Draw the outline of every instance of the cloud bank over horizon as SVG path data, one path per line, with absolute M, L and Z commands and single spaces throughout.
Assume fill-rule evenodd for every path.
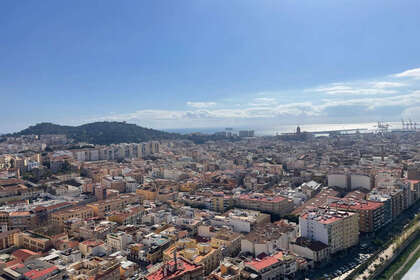
M 198 101 L 187 101 L 184 108 L 171 110 L 155 108 L 143 109 L 128 113 L 112 114 L 95 118 L 91 120 L 125 121 L 159 129 L 178 128 L 202 128 L 231 126 L 236 127 L 250 127 L 267 128 L 282 124 L 341 123 L 385 121 L 398 121 L 402 118 L 420 120 L 420 68 L 416 68 L 397 73 L 391 73 L 386 76 L 366 80 L 337 82 L 318 86 L 311 88 L 271 91 L 233 95 L 226 99 Z

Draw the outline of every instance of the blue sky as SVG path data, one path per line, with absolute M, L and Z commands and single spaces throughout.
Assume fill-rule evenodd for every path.
M 389 121 L 405 118 L 420 120 L 420 1 L 352 0 L 297 1 L 293 0 L 221 0 L 85 1 L 23 1 L 0 1 L 0 83 L 1 113 L 0 132 L 16 131 L 32 124 L 45 121 L 72 125 L 101 120 L 123 120 L 152 128 L 219 127 L 223 126 L 262 128 L 283 124 L 368 122 L 380 120 Z

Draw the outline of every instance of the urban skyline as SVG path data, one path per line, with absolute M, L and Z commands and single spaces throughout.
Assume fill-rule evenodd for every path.
M 0 280 L 347 280 L 420 279 L 420 35 L 420 0 L 299 0 L 71 0 L 2 0 L 0 8 Z
M 180 1 L 165 3 L 142 1 L 125 1 L 121 3 L 90 1 L 72 1 L 72 4 L 54 1 L 2 2 L 1 16 L 2 38 L 0 80 L 0 93 L 2 101 L 0 132 L 14 132 L 39 122 L 54 122 L 72 125 L 104 120 L 126 121 L 157 129 L 180 128 L 239 127 L 260 127 L 268 130 L 280 124 L 351 123 L 419 119 L 420 93 L 420 40 L 415 35 L 420 24 L 416 11 L 420 9 L 418 1 L 351 1 L 341 5 L 332 0 L 316 4 L 311 1 L 233 1 Z

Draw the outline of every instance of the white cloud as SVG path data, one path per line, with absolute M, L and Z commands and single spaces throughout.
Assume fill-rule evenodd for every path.
M 259 98 L 255 98 L 254 101 L 258 103 L 262 103 L 275 102 L 276 100 L 275 98 L 263 97 Z
M 395 77 L 400 78 L 409 78 L 420 79 L 420 68 L 416 68 L 414 69 L 406 70 L 406 71 L 392 75 Z
M 372 82 L 371 84 L 373 88 L 381 88 L 379 89 L 390 88 L 401 87 L 406 86 L 406 84 L 399 82 L 398 82 L 381 81 L 377 82 Z
M 170 123 L 176 126 L 183 123 L 197 123 L 218 121 L 235 120 L 264 119 L 272 119 L 277 117 L 296 116 L 312 116 L 317 115 L 320 113 L 318 109 L 309 102 L 305 102 L 301 103 L 294 103 L 277 105 L 269 107 L 265 106 L 244 106 L 240 108 L 236 107 L 232 108 L 216 109 L 198 109 L 181 111 L 183 110 L 139 110 L 133 113 L 125 114 L 118 114 L 101 118 L 99 120 L 122 121 L 130 121 L 145 125 L 152 124 L 159 127 L 164 123 Z
M 248 105 L 255 106 L 272 106 L 276 104 L 277 104 L 277 102 L 275 98 L 267 97 L 261 97 L 253 99 L 253 102 Z
M 385 88 L 389 87 L 393 87 L 389 83 L 385 82 L 380 82 L 382 83 L 377 83 L 364 85 L 352 84 L 336 83 L 322 87 L 320 87 L 313 89 L 309 89 L 306 91 L 312 91 L 324 93 L 328 95 L 366 95 L 389 94 L 393 94 L 399 92 L 395 90 L 387 89 Z
M 188 106 L 196 108 L 205 108 L 212 107 L 216 105 L 218 105 L 214 102 L 194 102 L 188 101 L 187 104 Z
M 112 114 L 99 120 L 107 120 L 128 121 L 156 128 L 212 127 L 219 126 L 250 125 L 269 126 L 284 121 L 302 120 L 308 123 L 316 121 L 343 120 L 351 121 L 355 119 L 360 120 L 376 119 L 383 116 L 398 120 L 402 117 L 416 119 L 420 118 L 417 113 L 420 109 L 420 86 L 416 80 L 403 80 L 393 75 L 369 80 L 349 82 L 333 83 L 299 91 L 295 90 L 265 92 L 264 96 L 260 93 L 242 95 L 236 98 L 231 97 L 213 102 L 186 102 L 187 108 L 176 110 L 139 110 L 135 112 L 126 114 Z M 412 69 L 397 75 L 402 76 L 415 76 Z M 299 102 L 292 102 L 295 100 L 302 100 Z
M 411 106 L 416 104 L 420 104 L 420 90 L 413 92 L 409 94 L 393 96 L 378 97 L 360 98 L 351 99 L 343 100 L 336 100 L 324 99 L 322 104 L 317 106 L 319 111 L 322 111 L 329 107 L 348 106 L 360 106 L 364 107 L 369 110 L 372 110 L 377 108 L 394 106 Z
M 191 110 L 139 110 L 135 112 L 127 114 L 118 114 L 100 118 L 100 120 L 125 121 L 129 121 L 158 128 L 167 127 L 182 127 L 191 126 L 196 127 L 201 126 L 203 127 L 217 124 L 222 125 L 229 121 L 264 120 L 268 120 L 283 119 L 303 117 L 309 118 L 324 117 L 338 117 L 327 115 L 332 109 L 345 107 L 352 108 L 361 108 L 365 113 L 381 110 L 388 110 L 381 108 L 402 107 L 401 112 L 406 108 L 411 108 L 404 111 L 404 118 L 414 114 L 419 109 L 420 103 L 420 90 L 408 94 L 392 96 L 351 98 L 346 100 L 340 99 L 322 99 L 316 105 L 312 102 L 300 102 L 284 104 L 275 104 L 272 106 L 259 105 L 261 106 L 251 105 L 238 107 L 234 106 L 219 109 L 199 108 Z M 337 114 L 341 114 L 339 109 Z M 396 119 L 400 118 L 399 114 Z
M 135 112 L 127 114 L 119 114 L 100 118 L 100 120 L 127 121 L 156 128 L 163 128 L 202 127 L 210 127 L 230 125 L 251 123 L 266 126 L 277 121 L 294 119 L 299 118 L 306 118 L 309 122 L 321 118 L 338 118 L 342 115 L 341 111 L 343 107 L 349 108 L 350 111 L 357 108 L 367 116 L 376 112 L 385 112 L 390 108 L 401 108 L 405 118 L 419 110 L 420 104 L 420 90 L 405 95 L 387 96 L 372 96 L 346 99 L 346 100 L 333 98 L 329 99 L 322 99 L 316 104 L 312 102 L 301 102 L 282 104 L 273 104 L 273 106 L 258 105 L 234 106 L 223 108 L 212 109 L 208 108 L 198 108 L 190 110 L 139 110 Z M 396 115 L 395 119 L 399 119 L 402 115 Z M 410 108 L 405 111 L 404 108 Z
M 401 92 L 401 88 L 405 87 L 410 86 L 410 83 L 402 82 L 400 80 L 396 80 L 395 78 L 386 77 L 382 80 L 375 80 L 371 81 L 367 80 L 350 82 L 334 83 L 329 84 L 313 88 L 306 89 L 305 92 L 314 92 L 323 93 L 329 95 L 343 96 L 360 95 L 375 95 L 396 94 Z

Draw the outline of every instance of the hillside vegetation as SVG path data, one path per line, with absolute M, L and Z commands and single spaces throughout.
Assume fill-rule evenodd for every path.
M 42 123 L 31 126 L 17 133 L 11 134 L 11 136 L 29 135 L 58 134 L 63 134 L 77 142 L 85 142 L 95 144 L 106 144 L 129 143 L 134 143 L 152 140 L 173 139 L 178 139 L 183 138 L 182 135 L 174 133 L 169 133 L 157 130 L 142 127 L 134 124 L 130 124 L 123 122 L 95 122 L 78 126 L 66 126 L 49 123 Z

